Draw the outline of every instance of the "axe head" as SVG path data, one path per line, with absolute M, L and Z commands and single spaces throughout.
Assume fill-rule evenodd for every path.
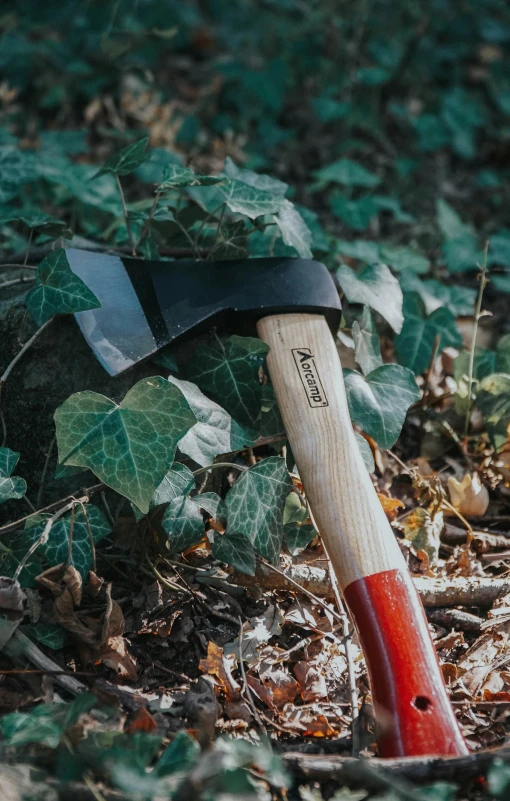
M 67 255 L 71 268 L 86 284 L 99 299 L 102 308 L 77 313 L 75 317 L 82 332 L 97 358 L 110 375 L 116 375 L 152 356 L 164 346 L 181 338 L 192 337 L 214 326 L 223 331 L 255 336 L 257 319 L 276 314 L 299 312 L 324 315 L 334 334 L 339 326 L 341 314 L 340 299 L 331 275 L 322 263 L 311 260 L 287 258 L 254 259 L 217 262 L 183 260 L 175 261 L 145 261 L 69 248 Z

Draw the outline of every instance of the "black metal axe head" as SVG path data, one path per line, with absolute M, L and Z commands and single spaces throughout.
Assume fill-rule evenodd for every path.
M 95 355 L 110 375 L 116 375 L 153 355 L 164 346 L 181 338 L 193 336 L 216 325 L 222 331 L 256 336 L 255 323 L 262 317 L 276 314 L 298 312 L 322 314 L 335 334 L 340 322 L 341 308 L 338 293 L 330 273 L 322 263 L 311 260 L 287 258 L 254 259 L 217 262 L 197 261 L 145 261 L 69 248 L 67 255 L 71 268 L 87 285 L 101 302 L 101 308 L 77 313 L 75 317 Z

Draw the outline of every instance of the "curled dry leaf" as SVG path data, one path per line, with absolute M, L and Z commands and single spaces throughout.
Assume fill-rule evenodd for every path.
M 228 700 L 235 700 L 240 698 L 240 687 L 233 677 L 232 672 L 235 662 L 235 656 L 232 654 L 225 655 L 222 647 L 217 645 L 213 642 L 209 640 L 208 644 L 207 657 L 200 660 L 199 668 L 203 673 L 216 678 L 215 687 L 224 691 Z
M 484 515 L 489 504 L 489 494 L 487 489 L 481 482 L 478 473 L 471 474 L 467 473 L 460 482 L 452 476 L 448 480 L 448 487 L 451 503 L 464 517 L 480 517 Z
M 274 711 L 281 709 L 288 703 L 293 702 L 301 689 L 298 683 L 282 665 L 268 665 L 265 671 L 259 673 L 258 679 L 253 669 L 246 675 L 246 681 L 250 688 L 264 704 Z
M 378 492 L 377 494 L 380 502 L 387 517 L 390 522 L 394 521 L 397 518 L 399 509 L 404 509 L 405 507 L 404 503 L 398 499 L 392 498 Z

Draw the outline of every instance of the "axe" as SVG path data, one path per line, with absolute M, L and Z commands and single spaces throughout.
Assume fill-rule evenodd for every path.
M 380 756 L 463 755 L 468 752 L 450 704 L 423 609 L 406 564 L 362 460 L 350 420 L 341 367 L 334 338 L 342 312 L 336 287 L 325 265 L 311 260 L 277 258 L 219 262 L 191 261 L 144 261 L 71 249 L 66 252 L 72 270 L 79 275 L 99 299 L 103 307 L 75 314 L 78 324 L 97 358 L 112 376 L 153 355 L 164 346 L 215 327 L 232 332 L 258 336 L 270 346 L 267 363 L 289 442 L 315 519 L 324 540 L 348 609 L 357 629 L 367 663 L 376 717 L 385 723 L 377 738 Z

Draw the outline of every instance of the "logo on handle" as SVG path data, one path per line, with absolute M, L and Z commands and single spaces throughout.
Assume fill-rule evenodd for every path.
M 325 407 L 329 405 L 315 362 L 313 354 L 309 348 L 296 348 L 292 350 L 295 363 L 299 373 L 310 407 Z

